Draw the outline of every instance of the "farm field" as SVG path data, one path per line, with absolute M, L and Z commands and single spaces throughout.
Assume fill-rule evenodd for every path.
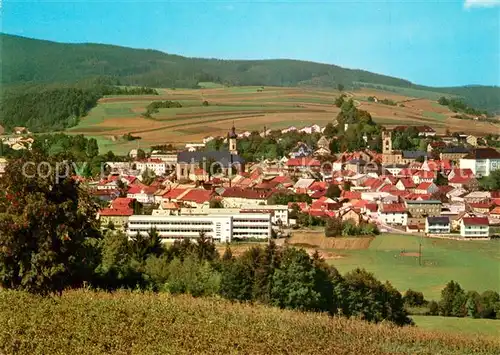
M 112 96 L 103 98 L 87 117 L 82 118 L 78 125 L 69 129 L 68 133 L 100 137 L 103 151 L 112 150 L 118 153 L 126 152 L 133 143 L 133 147 L 148 148 L 152 145 L 169 143 L 180 146 L 190 142 L 200 142 L 205 136 L 224 136 L 234 122 L 238 132 L 257 130 L 261 131 L 266 127 L 272 129 L 281 129 L 293 126 L 300 128 L 314 124 L 324 126 L 335 119 L 339 110 L 333 103 L 339 92 L 335 90 L 277 87 L 223 87 L 209 83 L 202 83 L 202 89 L 158 89 L 159 95 Z M 454 114 L 445 107 L 438 105 L 432 100 L 411 96 L 411 92 L 402 91 L 398 92 L 376 90 L 372 88 L 365 88 L 352 92 L 346 92 L 347 96 L 353 98 L 360 109 L 369 111 L 377 122 L 390 127 L 403 124 L 424 124 L 431 125 L 439 132 L 444 132 L 448 128 L 456 131 L 460 130 L 483 135 L 499 128 L 490 123 L 476 122 L 472 125 L 467 121 L 451 118 Z M 142 117 L 148 103 L 159 100 L 169 100 L 178 101 L 184 106 L 180 108 L 162 109 L 151 118 Z M 381 99 L 386 98 L 398 102 L 397 107 L 366 101 L 367 96 L 375 96 Z M 142 137 L 138 142 L 124 142 L 119 138 L 128 133 Z M 204 101 L 208 102 L 208 106 L 201 105 Z
M 377 278 L 390 281 L 397 289 L 403 292 L 410 288 L 423 292 L 426 298 L 436 300 L 440 298 L 440 292 L 449 280 L 456 280 L 465 290 L 475 290 L 479 292 L 489 289 L 500 291 L 500 241 L 461 241 L 425 238 L 409 235 L 382 234 L 374 239 L 368 248 L 363 250 L 348 250 L 336 251 L 341 257 L 327 261 L 344 273 L 359 267 L 374 273 Z M 421 267 L 418 259 L 419 243 L 421 239 L 422 246 Z
M 0 291 L 0 352 L 7 354 L 160 354 L 236 354 L 369 354 L 373 355 L 392 354 L 426 355 L 431 354 L 463 355 L 474 354 L 496 354 L 500 352 L 499 338 L 423 330 L 417 327 L 397 327 L 386 324 L 371 324 L 358 320 L 312 313 L 304 313 L 257 305 L 235 303 L 217 298 L 195 298 L 185 295 L 174 296 L 164 293 L 119 291 L 111 293 L 73 290 L 64 293 L 61 297 L 41 297 L 13 291 Z
M 485 335 L 495 337 L 498 339 L 500 336 L 500 320 L 486 319 L 457 318 L 453 317 L 427 316 L 422 316 L 411 316 L 417 326 L 418 327 L 427 330 L 454 333 L 459 333 L 471 335 Z

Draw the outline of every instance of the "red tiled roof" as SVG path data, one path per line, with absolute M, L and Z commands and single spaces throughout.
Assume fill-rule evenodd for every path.
M 328 184 L 326 182 L 322 181 L 315 181 L 307 188 L 312 191 L 325 190 L 328 188 Z
M 431 179 L 436 179 L 437 175 L 435 171 L 420 170 L 413 174 L 413 176 L 414 176 L 422 178 Z
M 477 208 L 482 209 L 494 207 L 492 206 L 494 205 L 490 202 L 479 202 L 475 203 L 469 203 L 469 206 L 472 208 Z
M 184 195 L 180 198 L 181 201 L 185 201 L 198 203 L 199 204 L 209 201 L 213 193 L 209 190 L 199 189 L 191 189 Z
M 127 194 L 138 194 L 143 193 L 149 195 L 151 195 L 155 193 L 157 189 L 156 188 L 152 186 L 147 186 L 133 185 L 128 189 Z
M 176 199 L 187 191 L 187 189 L 177 188 L 173 188 L 175 189 L 172 189 L 163 195 L 162 197 L 166 199 Z
M 115 208 L 119 208 L 125 206 L 129 207 L 131 203 L 136 200 L 134 198 L 122 197 L 118 197 L 112 201 L 112 206 Z
M 424 194 L 410 193 L 409 195 L 405 196 L 405 199 L 410 200 L 414 200 L 412 201 L 419 200 L 430 200 L 432 196 L 431 194 Z
M 423 182 L 419 184 L 416 188 L 418 190 L 423 190 L 427 191 L 433 184 L 432 182 Z
M 396 174 L 397 176 L 406 177 L 410 177 L 414 175 L 418 170 L 416 169 L 404 168 L 406 169 L 402 169 L 398 174 Z
M 267 199 L 274 193 L 271 191 L 260 191 L 249 189 L 231 188 L 227 188 L 220 194 L 224 198 L 233 198 L 256 199 Z
M 304 211 L 308 209 L 308 204 L 305 202 L 289 202 L 288 204 L 288 208 L 291 209 L 295 203 L 298 206 L 301 211 Z
M 472 179 L 472 177 L 463 176 L 457 175 L 454 176 L 448 180 L 448 183 L 453 184 L 465 184 L 469 183 Z
M 126 207 L 128 208 L 105 208 L 99 211 L 100 216 L 130 216 L 134 214 L 133 209 Z
M 464 217 L 462 220 L 465 225 L 484 225 L 488 226 L 489 225 L 489 221 L 488 218 L 484 217 Z
M 404 204 L 399 203 L 396 203 L 392 204 L 383 204 L 381 207 L 381 212 L 384 213 L 402 213 L 406 212 L 406 208 Z
M 495 207 L 491 212 L 490 210 L 490 215 L 500 215 L 500 206 Z
M 321 165 L 320 161 L 314 158 L 309 157 L 305 157 L 303 158 L 292 158 L 287 161 L 286 165 L 290 167 L 317 167 L 321 166 Z
M 406 189 L 407 188 L 414 188 L 415 186 L 415 185 L 412 179 L 400 179 L 400 181 Z
M 390 192 L 394 190 L 395 188 L 395 186 L 393 185 L 387 184 L 385 185 L 381 188 L 378 190 L 381 192 Z
M 378 205 L 375 203 L 369 203 L 365 205 L 365 208 L 371 212 L 377 212 L 378 208 Z
M 455 189 L 453 186 L 447 185 L 441 185 L 443 186 L 438 186 L 439 190 L 439 192 L 441 192 L 445 194 Z
M 361 199 L 361 192 L 351 191 L 342 191 L 341 196 L 342 198 L 351 200 L 356 199 Z
M 325 196 L 326 192 L 326 190 L 319 190 L 315 191 L 312 195 L 309 196 L 313 199 L 318 199 L 324 196 Z
M 274 181 L 282 184 L 287 183 L 293 183 L 293 181 L 287 176 L 277 176 L 271 181 Z

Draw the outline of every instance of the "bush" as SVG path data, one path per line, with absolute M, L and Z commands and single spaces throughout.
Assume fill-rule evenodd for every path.
M 406 305 L 414 307 L 421 306 L 425 305 L 426 303 L 424 296 L 422 292 L 415 291 L 411 289 L 408 289 L 405 293 L 403 299 Z

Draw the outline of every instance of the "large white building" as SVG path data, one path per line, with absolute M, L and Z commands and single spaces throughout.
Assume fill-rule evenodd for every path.
M 167 164 L 163 161 L 160 159 L 146 159 L 148 160 L 138 161 L 136 164 L 137 171 L 138 169 L 142 175 L 146 170 L 152 171 L 154 172 L 156 176 L 161 176 L 165 174 L 167 170 Z
M 251 213 L 262 214 L 270 214 L 272 224 L 277 225 L 289 225 L 288 206 L 286 205 L 244 205 L 238 208 L 200 208 L 196 209 L 182 208 L 180 210 L 180 215 L 209 215 L 214 214 L 221 215 L 247 214 Z M 158 210 L 154 210 L 153 213 L 159 214 Z
M 138 233 L 146 234 L 154 227 L 164 242 L 179 240 L 186 238 L 196 239 L 202 233 L 218 242 L 230 242 L 234 239 L 243 239 L 252 238 L 267 239 L 271 237 L 271 215 L 262 213 L 243 213 L 239 214 L 180 215 L 136 215 L 130 216 L 128 222 L 127 235 L 132 236 Z
M 496 170 L 500 170 L 500 152 L 492 148 L 477 148 L 460 160 L 460 169 L 469 169 L 473 172 L 474 176 L 478 177 L 489 176 L 491 172 Z

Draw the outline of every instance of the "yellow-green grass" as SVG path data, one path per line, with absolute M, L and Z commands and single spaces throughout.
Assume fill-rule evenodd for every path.
M 255 305 L 234 303 L 214 298 L 197 299 L 187 296 L 171 296 L 167 294 L 137 293 L 122 291 L 111 293 L 77 290 L 64 293 L 62 297 L 44 298 L 32 296 L 20 292 L 0 291 L 0 352 L 7 354 L 179 354 L 334 354 L 338 355 L 355 354 L 371 355 L 392 354 L 432 355 L 499 354 L 500 342 L 492 337 L 474 337 L 422 330 L 417 327 L 400 328 L 386 324 L 372 325 L 359 320 L 331 317 L 324 314 L 302 313 Z
M 426 298 L 436 300 L 440 299 L 440 292 L 450 280 L 454 280 L 467 290 L 474 290 L 481 292 L 490 289 L 500 292 L 500 241 L 496 240 L 486 241 L 461 241 L 426 238 L 410 235 L 383 234 L 376 237 L 367 250 L 349 250 L 340 252 L 345 257 L 329 261 L 342 272 L 347 272 L 357 267 L 364 268 L 373 273 L 381 280 L 388 280 L 399 290 L 403 292 L 410 288 L 423 292 Z M 419 253 L 419 242 L 423 243 L 422 248 L 421 266 L 418 257 L 400 255 L 401 252 Z
M 416 325 L 420 328 L 431 331 L 436 331 L 474 335 L 490 336 L 500 338 L 500 320 L 494 319 L 481 319 L 461 318 L 434 316 L 411 316 Z
M 226 87 L 222 84 L 213 82 L 199 82 L 198 85 L 199 86 L 202 88 L 210 89 L 215 88 L 221 88 Z
M 441 113 L 434 112 L 428 111 L 424 111 L 423 114 L 424 117 L 431 118 L 439 121 L 443 121 L 446 120 L 447 116 Z

